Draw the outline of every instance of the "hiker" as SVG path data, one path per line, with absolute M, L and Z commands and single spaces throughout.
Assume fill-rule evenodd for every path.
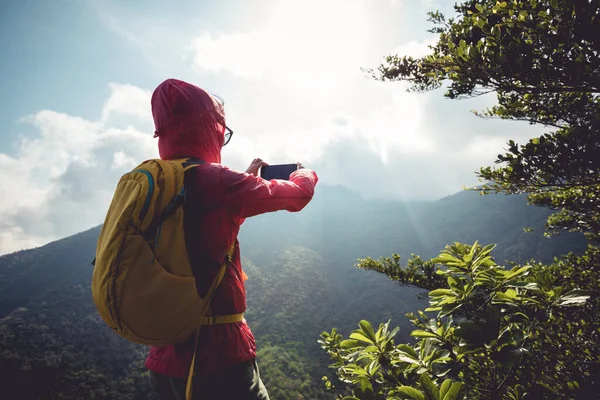
M 237 234 L 245 218 L 279 210 L 295 212 L 302 210 L 312 198 L 318 178 L 315 172 L 301 167 L 290 176 L 289 181 L 279 180 L 266 181 L 258 176 L 259 169 L 267 164 L 257 157 L 244 174 L 221 165 L 221 150 L 231 139 L 233 133 L 226 125 L 222 100 L 189 83 L 169 78 L 155 89 L 151 101 L 160 158 L 166 160 L 181 158 L 201 159 L 205 163 L 185 172 L 186 200 L 184 207 L 184 227 L 186 246 L 198 293 L 204 298 L 220 266 L 228 248 L 235 243 L 231 264 L 212 298 L 210 310 L 214 316 L 244 313 L 246 309 L 246 295 Z M 217 399 L 269 399 L 268 393 L 260 378 L 256 358 L 256 345 L 254 337 L 245 320 L 203 327 L 198 334 L 193 390 L 194 398 L 210 400 Z M 185 400 L 186 385 L 195 345 L 195 336 L 185 342 L 164 347 L 151 347 L 146 363 L 152 387 L 159 393 L 162 399 Z

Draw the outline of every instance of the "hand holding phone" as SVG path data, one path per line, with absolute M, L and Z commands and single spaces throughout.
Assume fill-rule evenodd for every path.
M 260 158 L 255 158 L 247 169 L 246 172 L 255 176 L 258 176 L 258 172 L 261 167 L 269 165 Z
M 267 180 L 276 179 L 289 180 L 290 175 L 295 171 L 304 167 L 299 163 L 292 164 L 288 164 L 270 165 L 262 166 L 261 169 L 260 175 L 263 179 Z

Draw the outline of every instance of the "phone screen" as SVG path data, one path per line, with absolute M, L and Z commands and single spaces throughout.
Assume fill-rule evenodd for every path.
M 297 170 L 297 164 L 281 164 L 279 165 L 275 165 L 265 166 L 261 168 L 260 176 L 266 180 L 276 179 L 289 180 L 290 175 Z

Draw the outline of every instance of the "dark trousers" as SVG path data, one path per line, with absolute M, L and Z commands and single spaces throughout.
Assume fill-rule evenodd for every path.
M 251 360 L 229 368 L 217 375 L 197 376 L 194 379 L 193 395 L 195 400 L 227 400 L 231 399 L 242 400 L 269 400 L 268 392 L 260 378 L 258 366 L 255 360 Z M 185 400 L 186 386 L 186 379 L 171 378 L 149 371 L 149 377 L 150 383 L 153 388 L 159 395 L 162 400 Z

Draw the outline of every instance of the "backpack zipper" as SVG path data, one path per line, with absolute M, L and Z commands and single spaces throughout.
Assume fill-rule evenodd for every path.
M 148 211 L 151 202 L 153 190 L 154 188 L 154 181 L 152 176 L 150 172 L 143 170 L 138 169 L 131 172 L 140 172 L 146 175 L 148 179 L 149 183 L 149 188 L 148 193 L 146 197 L 145 202 L 140 213 L 139 217 L 140 221 L 143 221 Z

